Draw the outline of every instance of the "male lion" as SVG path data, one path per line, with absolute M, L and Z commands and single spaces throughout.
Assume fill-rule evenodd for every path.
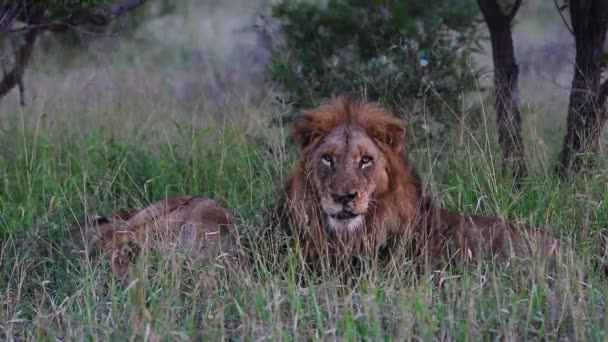
M 423 194 L 420 178 L 403 151 L 406 132 L 401 122 L 378 104 L 357 102 L 340 98 L 314 109 L 306 111 L 292 124 L 291 135 L 300 153 L 292 176 L 285 181 L 276 212 L 282 219 L 281 226 L 288 228 L 290 234 L 298 237 L 306 259 L 313 265 L 319 265 L 320 258 L 325 257 L 333 261 L 365 252 L 374 255 L 394 254 L 397 245 L 406 246 L 406 254 L 413 257 L 418 267 L 437 269 L 444 266 L 444 261 L 476 261 L 493 257 L 512 257 L 530 258 L 536 250 L 543 256 L 553 255 L 561 248 L 558 239 L 549 233 L 510 221 L 484 216 L 465 216 L 444 211 L 428 196 Z
M 138 252 L 146 244 L 156 248 L 165 248 L 176 247 L 186 250 L 194 262 L 211 263 L 217 258 L 233 258 L 240 240 L 233 229 L 234 219 L 230 212 L 210 199 L 187 196 L 179 196 L 160 201 L 140 210 L 125 210 L 114 213 L 108 217 L 101 217 L 87 220 L 70 231 L 71 240 L 78 245 L 76 253 L 89 256 L 99 253 L 109 262 L 114 276 L 120 279 L 126 279 L 129 265 Z

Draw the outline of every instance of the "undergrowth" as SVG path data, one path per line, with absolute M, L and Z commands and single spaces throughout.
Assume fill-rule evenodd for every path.
M 563 274 L 559 279 L 534 268 L 517 276 L 501 265 L 487 264 L 450 272 L 439 286 L 426 275 L 415 278 L 398 273 L 365 275 L 349 286 L 332 279 L 318 279 L 309 273 L 305 288 L 296 279 L 298 256 L 293 250 L 285 258 L 288 266 L 284 272 L 274 272 L 267 267 L 278 257 L 272 244 L 259 238 L 265 227 L 260 213 L 272 206 L 280 183 L 294 164 L 295 150 L 282 139 L 269 139 L 270 132 L 259 132 L 256 136 L 246 135 L 236 122 L 207 128 L 176 127 L 170 138 L 162 141 L 134 133 L 131 139 L 117 139 L 98 133 L 50 138 L 42 130 L 14 127 L 0 136 L 0 333 L 2 340 L 122 340 L 126 339 L 165 340 L 270 339 L 291 340 L 434 339 L 465 340 L 561 338 L 603 340 L 608 321 L 605 317 L 606 279 L 592 267 L 601 249 L 599 234 L 608 222 L 605 195 L 608 191 L 604 173 L 599 172 L 586 181 L 560 182 L 547 170 L 536 170 L 519 189 L 500 173 L 491 156 L 490 144 L 480 143 L 473 134 L 459 149 L 456 144 L 446 144 L 446 162 L 435 161 L 421 149 L 410 148 L 410 154 L 437 199 L 450 209 L 468 213 L 485 213 L 520 219 L 553 230 L 581 254 L 575 267 L 586 272 Z M 105 263 L 69 259 L 63 254 L 68 228 L 86 214 L 105 213 L 118 208 L 140 206 L 176 193 L 214 197 L 234 211 L 240 222 L 243 235 L 256 242 L 250 247 L 256 267 L 233 275 L 217 266 L 190 266 L 182 260 L 153 253 L 137 260 L 137 280 L 126 287 L 113 281 Z

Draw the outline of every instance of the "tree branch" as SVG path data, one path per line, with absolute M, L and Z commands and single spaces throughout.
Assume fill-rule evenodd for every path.
M 121 2 L 109 5 L 103 6 L 91 12 L 87 11 L 83 11 L 70 13 L 67 17 L 59 18 L 50 18 L 46 20 L 38 20 L 34 23 L 24 19 L 26 25 L 11 32 L 14 33 L 21 31 L 27 31 L 34 29 L 56 32 L 62 32 L 79 26 L 86 25 L 104 26 L 114 19 L 121 16 L 143 4 L 147 0 L 125 0 Z
M 510 12 L 507 16 L 509 22 L 512 22 L 522 3 L 522 0 L 516 0 Z
M 8 5 L 0 6 L 0 33 L 7 31 L 12 25 L 18 17 L 23 9 L 21 4 L 17 4 L 15 5 Z
M 556 0 L 553 0 L 557 11 L 561 18 L 565 26 L 571 34 L 575 34 L 573 32 L 573 30 L 569 25 L 567 21 L 562 12 L 562 11 L 564 7 L 560 7 Z
M 93 13 L 76 13 L 71 15 L 62 22 L 54 23 L 50 23 L 47 29 L 50 30 L 60 30 L 67 29 L 82 25 L 89 24 L 100 26 L 105 26 L 113 19 L 121 16 L 143 4 L 147 0 L 126 0 L 120 3 L 107 6 L 104 8 L 99 9 Z
M 11 71 L 5 75 L 0 83 L 0 99 L 4 96 L 13 88 L 21 83 L 25 69 L 30 59 L 36 39 L 38 34 L 38 30 L 34 29 L 27 32 L 25 36 L 24 43 L 17 51 L 15 55 L 15 62 Z
M 0 33 L 5 33 L 14 34 L 18 32 L 25 32 L 24 44 L 15 51 L 15 61 L 12 70 L 4 75 L 3 79 L 0 82 L 0 98 L 2 98 L 16 86 L 19 86 L 21 97 L 21 101 L 23 104 L 23 85 L 22 81 L 25 69 L 30 60 L 32 52 L 37 36 L 40 31 L 65 31 L 83 25 L 89 25 L 104 26 L 117 17 L 121 16 L 143 4 L 147 0 L 123 0 L 119 2 L 101 7 L 91 12 L 86 11 L 74 12 L 64 18 L 46 18 L 43 12 L 29 13 L 29 8 L 26 2 L 16 6 L 4 6 L 0 5 Z M 11 27 L 16 20 L 25 25 L 15 30 L 11 31 Z
M 107 12 L 106 17 L 110 20 L 123 15 L 131 11 L 137 7 L 143 4 L 146 0 L 127 0 L 122 3 L 110 6 L 110 10 Z

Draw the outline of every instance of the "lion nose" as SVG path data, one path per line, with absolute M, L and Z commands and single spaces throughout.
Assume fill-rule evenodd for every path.
M 351 192 L 353 193 L 343 194 L 342 195 L 336 194 L 332 194 L 334 201 L 343 205 L 345 205 L 347 204 L 356 198 L 358 194 L 357 192 Z

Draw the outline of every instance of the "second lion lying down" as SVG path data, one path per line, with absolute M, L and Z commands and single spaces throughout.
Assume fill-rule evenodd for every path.
M 355 102 L 339 98 L 312 110 L 306 111 L 293 123 L 291 134 L 300 154 L 292 175 L 285 182 L 277 208 L 277 213 L 290 234 L 298 237 L 305 256 L 311 265 L 319 265 L 320 258 L 328 257 L 332 260 L 346 258 L 363 251 L 377 255 L 385 251 L 392 255 L 397 245 L 405 246 L 406 253 L 418 261 L 416 266 L 434 269 L 442 268 L 446 263 L 473 262 L 494 257 L 519 257 L 527 259 L 537 254 L 542 258 L 559 254 L 563 249 L 558 239 L 548 232 L 532 228 L 526 225 L 487 216 L 465 216 L 447 211 L 439 207 L 430 197 L 423 194 L 420 178 L 403 151 L 406 132 L 401 122 L 378 104 Z
M 87 220 L 70 231 L 71 239 L 76 243 L 75 254 L 91 255 L 100 254 L 110 263 L 114 277 L 126 279 L 129 267 L 138 253 L 145 245 L 166 250 L 175 247 L 187 253 L 192 261 L 209 265 L 217 261 L 235 258 L 240 239 L 234 228 L 234 219 L 231 213 L 211 199 L 188 196 L 177 196 L 156 202 L 142 209 L 119 211 L 107 216 Z

